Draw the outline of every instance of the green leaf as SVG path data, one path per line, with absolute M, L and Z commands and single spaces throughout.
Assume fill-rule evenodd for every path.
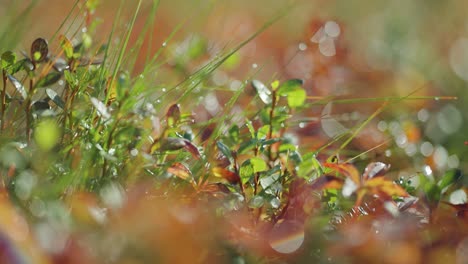
M 37 88 L 40 88 L 52 85 L 53 84 L 60 80 L 60 79 L 62 75 L 58 72 L 52 71 L 37 82 L 36 85 Z
M 255 138 L 260 139 L 266 139 L 268 136 L 270 129 L 270 125 L 265 125 L 261 127 L 260 127 L 257 132 L 257 137 Z
M 13 75 L 18 72 L 24 69 L 26 69 L 27 66 L 31 66 L 28 64 L 31 64 L 29 60 L 27 59 L 23 59 L 13 64 L 8 67 L 8 73 L 12 75 Z
M 449 170 L 451 171 L 447 171 L 442 178 L 443 179 L 440 179 L 437 185 L 438 185 L 441 190 L 445 189 L 447 187 L 452 184 L 456 183 L 459 179 L 460 180 L 462 175 L 461 174 L 460 170 Z
M 63 109 L 64 109 L 65 105 L 64 101 L 58 95 L 54 90 L 47 88 L 46 91 L 47 96 L 58 106 Z
M 239 170 L 239 175 L 241 179 L 243 184 L 244 184 L 250 180 L 254 175 L 254 169 L 252 165 L 248 159 L 247 161 L 243 162 Z
M 239 139 L 240 131 L 239 132 L 239 127 L 236 125 L 232 125 L 234 126 L 231 126 L 228 132 L 229 133 L 229 137 L 234 143 L 238 143 Z
M 34 137 L 35 141 L 39 148 L 45 151 L 51 150 L 59 141 L 60 137 L 60 129 L 54 120 L 50 119 L 47 119 L 40 122 L 36 127 L 34 131 Z
M 238 152 L 239 154 L 243 154 L 248 151 L 254 148 L 257 144 L 257 140 L 255 139 L 251 139 L 247 141 L 244 141 L 239 147 Z
M 271 86 L 273 90 L 277 90 L 279 86 L 280 82 L 277 80 L 276 80 L 272 82 L 271 85 Z
M 230 147 L 228 147 L 220 141 L 217 141 L 217 146 L 219 150 L 223 155 L 229 159 L 232 159 L 232 151 L 228 148 Z
M 16 54 L 11 51 L 5 51 L 1 56 L 1 68 L 6 68 L 12 65 L 16 62 Z
M 252 165 L 254 173 L 260 172 L 264 171 L 268 169 L 268 167 L 265 161 L 262 159 L 258 157 L 254 157 L 250 158 L 250 164 Z
M 288 152 L 291 151 L 296 151 L 297 147 L 296 145 L 287 143 L 288 144 L 281 144 L 281 146 L 279 148 L 279 152 L 282 153 Z
M 253 126 L 251 121 L 249 120 L 247 120 L 245 126 L 246 124 L 246 126 L 248 129 L 250 133 L 252 138 L 255 138 L 255 130 Z
M 261 82 L 257 80 L 253 80 L 252 83 L 252 85 L 257 92 L 260 98 L 264 103 L 268 105 L 272 103 L 272 92 Z
M 318 177 L 322 174 L 323 174 L 323 170 L 321 165 L 319 161 L 313 156 L 307 155 L 308 156 L 304 156 L 303 163 L 302 161 L 298 167 L 298 171 L 297 172 L 298 176 L 304 179 L 309 180 L 314 179 Z
M 68 59 L 72 59 L 74 54 L 73 46 L 71 42 L 66 36 L 62 35 L 60 37 L 60 44 L 64 52 L 66 58 Z
M 278 92 L 281 96 L 287 97 L 288 105 L 291 108 L 295 108 L 299 107 L 303 105 L 306 99 L 306 93 L 302 86 L 303 85 L 303 81 L 299 79 L 292 79 L 285 82 L 279 87 Z
M 428 182 L 424 187 L 424 192 L 426 196 L 427 201 L 428 201 L 430 206 L 434 206 L 440 201 L 441 195 L 441 189 L 437 184 L 430 182 Z
M 278 90 L 278 93 L 283 96 L 287 96 L 290 92 L 293 92 L 297 90 L 302 90 L 303 81 L 299 79 L 290 79 L 292 80 L 288 80 L 281 84 L 281 85 Z
M 301 106 L 305 104 L 304 103 L 306 99 L 306 92 L 302 89 L 298 90 L 296 90 L 289 93 L 288 92 L 287 98 L 288 106 L 291 108 L 296 108 Z

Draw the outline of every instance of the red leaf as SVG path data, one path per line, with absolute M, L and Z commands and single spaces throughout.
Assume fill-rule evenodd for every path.
M 181 116 L 180 108 L 178 104 L 174 104 L 170 106 L 166 114 L 167 122 L 170 127 L 172 127 L 176 125 L 179 121 Z
M 219 177 L 226 179 L 229 183 L 233 184 L 237 184 L 240 180 L 240 176 L 236 173 L 226 169 L 219 167 L 214 167 L 212 170 L 212 174 L 213 172 L 214 176 Z
M 201 156 L 199 151 L 198 148 L 189 141 L 187 140 L 185 140 L 185 144 L 184 148 L 191 153 L 194 157 L 194 158 L 199 159 L 200 157 Z

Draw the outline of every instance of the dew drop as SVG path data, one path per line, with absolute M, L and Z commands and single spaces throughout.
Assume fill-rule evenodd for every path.
M 331 37 L 335 38 L 339 36 L 341 31 L 339 25 L 334 21 L 329 21 L 325 23 L 324 30 L 327 35 Z
M 255 62 L 253 65 L 252 63 L 252 68 L 256 69 L 258 66 Z
M 163 42 L 162 45 L 162 47 L 166 47 L 167 46 L 167 42 Z
M 294 252 L 298 250 L 302 245 L 304 241 L 304 228 L 299 222 L 291 220 L 287 220 L 278 222 L 273 228 L 270 234 L 269 239 L 269 243 L 272 248 L 276 251 L 283 254 L 289 254 Z
M 298 49 L 301 51 L 305 51 L 307 49 L 307 45 L 305 43 L 301 43 L 298 45 Z
M 132 149 L 130 152 L 131 155 L 133 156 L 137 156 L 138 154 L 138 150 L 136 149 Z

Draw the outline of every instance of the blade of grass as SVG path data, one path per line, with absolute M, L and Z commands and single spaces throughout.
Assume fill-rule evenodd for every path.
M 324 105 L 331 101 L 335 104 L 348 104 L 357 103 L 370 102 L 391 101 L 399 101 L 403 98 L 400 96 L 376 97 L 368 98 L 355 98 L 337 99 L 333 99 L 336 97 L 329 96 L 325 97 L 317 96 L 308 96 L 307 99 L 315 100 L 319 100 L 308 105 Z M 455 100 L 459 99 L 455 96 L 408 96 L 410 97 L 405 97 L 405 101 L 408 100 Z
M 250 42 L 276 22 L 282 18 L 289 12 L 293 5 L 289 5 L 280 12 L 265 23 L 261 27 L 245 40 L 229 51 L 225 54 L 210 62 L 197 71 L 184 81 L 180 84 L 170 89 L 174 90 L 182 84 L 194 79 L 197 81 L 192 81 L 188 86 L 180 97 L 180 101 L 184 99 L 201 83 L 204 78 L 210 74 L 221 65 L 230 57 Z
M 356 159 L 356 158 L 360 157 L 381 147 L 391 141 L 391 138 L 388 138 L 381 143 L 355 156 L 351 158 L 350 158 L 343 163 L 349 163 Z
M 65 24 L 69 19 L 73 13 L 73 12 L 78 5 L 78 4 L 80 1 L 81 0 L 76 0 L 73 5 L 69 12 L 68 11 L 67 15 L 61 23 L 57 29 L 54 33 L 49 40 L 49 42 L 53 42 L 57 35 L 64 26 Z M 76 14 L 72 22 L 66 31 L 67 33 L 71 26 L 72 24 L 73 26 L 75 19 L 76 21 L 77 16 L 81 13 L 82 9 L 86 4 L 87 0 L 83 2 L 83 7 L 81 7 L 78 13 L 78 14 Z
M 136 19 L 138 16 L 142 1 L 143 0 L 139 0 L 135 11 L 129 26 L 124 40 L 121 47 L 118 49 L 120 50 L 114 70 L 109 85 L 108 83 L 109 87 L 112 87 L 122 63 L 130 37 L 134 27 Z M 104 103 L 107 104 L 108 101 L 111 93 L 107 93 L 105 99 Z
M 152 30 L 156 16 L 157 11 L 159 6 L 160 0 L 154 0 L 151 7 L 150 13 L 147 19 L 143 28 L 139 34 L 138 38 L 134 44 L 133 44 L 127 57 L 129 61 L 125 64 L 129 66 L 128 67 L 130 71 L 133 69 L 137 59 L 142 46 L 147 35 L 147 33 L 151 39 L 152 34 Z M 150 40 L 148 44 L 148 50 L 152 45 L 151 41 Z

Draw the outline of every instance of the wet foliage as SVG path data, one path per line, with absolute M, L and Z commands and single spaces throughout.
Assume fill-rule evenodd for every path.
M 159 1 L 136 1 L 129 6 L 121 5 L 115 20 L 126 20 L 122 28 L 115 24 L 104 38 L 98 13 L 100 1 L 75 1 L 64 22 L 51 37 L 37 37 L 29 43 L 28 52 L 0 47 L 1 94 L 0 133 L 0 263 L 406 263 L 468 263 L 468 224 L 466 142 L 459 135 L 467 116 L 455 106 L 458 94 L 447 92 L 412 71 L 403 77 L 392 59 L 362 58 L 347 33 L 347 24 L 332 17 L 324 19 L 307 18 L 307 25 L 292 45 L 266 33 L 292 10 L 285 6 L 262 23 L 246 20 L 244 31 L 229 30 L 229 22 L 219 37 L 196 31 L 180 35 L 181 26 L 173 27 L 160 44 L 152 41 Z M 276 69 L 270 60 L 251 63 L 252 54 L 265 54 L 263 48 L 280 58 Z M 80 30 L 72 34 L 62 25 L 73 22 L 75 12 L 81 19 Z M 455 60 L 455 74 L 464 79 L 463 62 Z M 134 11 L 126 17 L 119 12 L 129 8 Z M 466 49 L 456 43 L 454 50 Z M 137 18 L 144 15 L 144 26 Z

